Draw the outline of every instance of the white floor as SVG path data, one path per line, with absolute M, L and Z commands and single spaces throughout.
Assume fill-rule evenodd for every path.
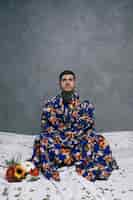
M 40 180 L 33 182 L 28 182 L 24 180 L 18 183 L 8 183 L 4 178 L 5 167 L 0 167 L 0 200 L 63 200 L 124 200 L 133 200 L 133 131 L 123 131 L 119 132 L 100 133 L 107 138 L 112 148 L 113 154 L 117 161 L 120 168 L 119 170 L 114 170 L 108 181 L 97 181 L 94 183 L 88 181 L 84 178 L 78 175 L 75 171 L 74 166 L 70 167 L 66 167 L 60 168 L 61 180 L 60 182 L 46 180 L 43 175 L 40 175 Z M 34 136 L 3 132 L 0 132 L 0 165 L 5 165 L 5 160 L 13 157 L 14 156 L 20 156 L 22 160 L 24 160 L 31 157 Z

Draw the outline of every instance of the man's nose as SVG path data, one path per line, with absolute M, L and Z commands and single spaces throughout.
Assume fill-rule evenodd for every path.
M 71 83 L 67 83 L 65 84 L 69 86 L 70 84 Z

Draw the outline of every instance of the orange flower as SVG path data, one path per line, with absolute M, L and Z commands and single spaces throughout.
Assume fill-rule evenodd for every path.
M 99 141 L 103 141 L 104 139 L 105 138 L 101 135 L 98 135 L 98 139 Z
M 59 144 L 60 142 L 60 137 L 59 136 L 55 136 L 55 140 L 54 138 L 55 142 L 55 143 Z
M 102 176 L 106 178 L 109 177 L 110 173 L 110 172 L 104 170 L 103 172 L 102 170 Z
M 50 169 L 50 165 L 47 163 L 43 163 L 42 168 L 43 171 L 47 170 L 45 169 Z
M 71 131 L 66 131 L 66 135 L 68 138 L 69 139 L 74 138 L 74 135 L 75 133 Z
M 43 144 L 47 145 L 48 143 L 48 138 L 43 138 L 42 140 L 42 144 Z
M 38 176 L 39 175 L 39 171 L 38 168 L 35 168 L 30 170 L 30 175 L 34 176 Z
M 75 155 L 76 160 L 80 160 L 82 157 L 81 158 L 81 153 L 79 152 L 78 151 Z
M 60 151 L 62 152 L 60 153 L 66 154 L 70 154 L 70 149 L 66 148 L 64 148 L 62 147 Z
M 76 118 L 77 116 L 78 118 L 78 111 L 73 111 L 72 114 L 72 116 Z
M 46 132 L 49 134 L 55 129 L 51 126 L 50 126 L 46 128 Z
M 49 119 L 50 122 L 54 125 L 56 122 L 57 118 L 53 116 L 52 115 Z
M 65 125 L 64 124 L 60 122 L 58 125 L 58 129 L 61 131 L 63 131 L 65 127 Z
M 24 177 L 25 179 L 26 172 L 24 168 L 19 164 L 14 164 L 10 166 L 9 166 L 7 170 L 6 171 L 5 177 L 8 182 L 14 182 L 21 181 Z
M 104 166 L 102 164 L 98 163 L 97 166 L 99 170 L 103 170 L 104 168 Z
M 77 167 L 76 170 L 76 172 L 80 175 L 82 175 L 83 172 L 81 168 Z
M 36 154 L 39 156 L 41 153 L 40 146 L 36 147 Z
M 88 175 L 84 177 L 88 180 L 91 181 L 94 177 L 93 173 L 92 172 L 88 172 Z
M 5 177 L 8 182 L 13 182 L 14 180 L 14 178 L 15 166 L 9 166 L 7 170 L 6 171 Z
M 39 172 L 38 168 L 35 168 L 30 170 L 30 175 L 33 176 L 39 176 Z
M 110 155 L 106 155 L 105 158 L 106 162 L 108 163 L 112 161 L 112 156 Z
M 69 156 L 69 157 L 64 160 L 64 163 L 68 165 L 72 165 L 71 164 L 73 160 L 73 158 Z
M 105 148 L 108 144 L 106 139 L 103 139 L 103 141 L 99 141 L 99 145 L 101 148 Z

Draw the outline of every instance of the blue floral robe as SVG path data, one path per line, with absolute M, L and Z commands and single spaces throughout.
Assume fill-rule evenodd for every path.
M 40 168 L 44 175 L 48 179 L 52 178 L 57 181 L 61 180 L 58 168 L 62 166 L 69 166 L 74 165 L 76 172 L 86 178 L 90 181 L 94 181 L 98 179 L 107 179 L 111 174 L 113 170 L 112 163 L 113 159 L 111 150 L 107 139 L 103 136 L 96 133 L 95 120 L 95 108 L 92 102 L 85 100 L 81 102 L 79 97 L 79 93 L 75 91 L 72 98 L 71 102 L 69 104 L 63 103 L 63 99 L 60 93 L 50 99 L 46 101 L 43 107 L 41 115 L 41 129 L 40 133 L 36 135 L 33 146 L 32 161 L 36 166 L 36 167 Z

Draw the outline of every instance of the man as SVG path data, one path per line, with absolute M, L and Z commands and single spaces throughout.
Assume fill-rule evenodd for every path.
M 113 169 L 117 169 L 118 167 L 115 160 L 113 159 L 111 150 L 108 142 L 105 137 L 96 133 L 95 120 L 95 111 L 94 104 L 88 100 L 80 101 L 79 94 L 76 90 L 76 76 L 74 72 L 70 70 L 66 70 L 61 72 L 59 76 L 59 84 L 61 91 L 60 93 L 45 102 L 42 110 L 41 117 L 41 133 L 35 137 L 33 148 L 32 161 L 41 171 L 48 180 L 52 178 L 57 181 L 61 180 L 60 179 L 60 175 L 58 171 L 58 168 L 65 165 L 68 166 L 75 165 L 76 172 L 86 178 L 90 181 L 94 181 L 98 179 L 106 179 L 110 176 Z

